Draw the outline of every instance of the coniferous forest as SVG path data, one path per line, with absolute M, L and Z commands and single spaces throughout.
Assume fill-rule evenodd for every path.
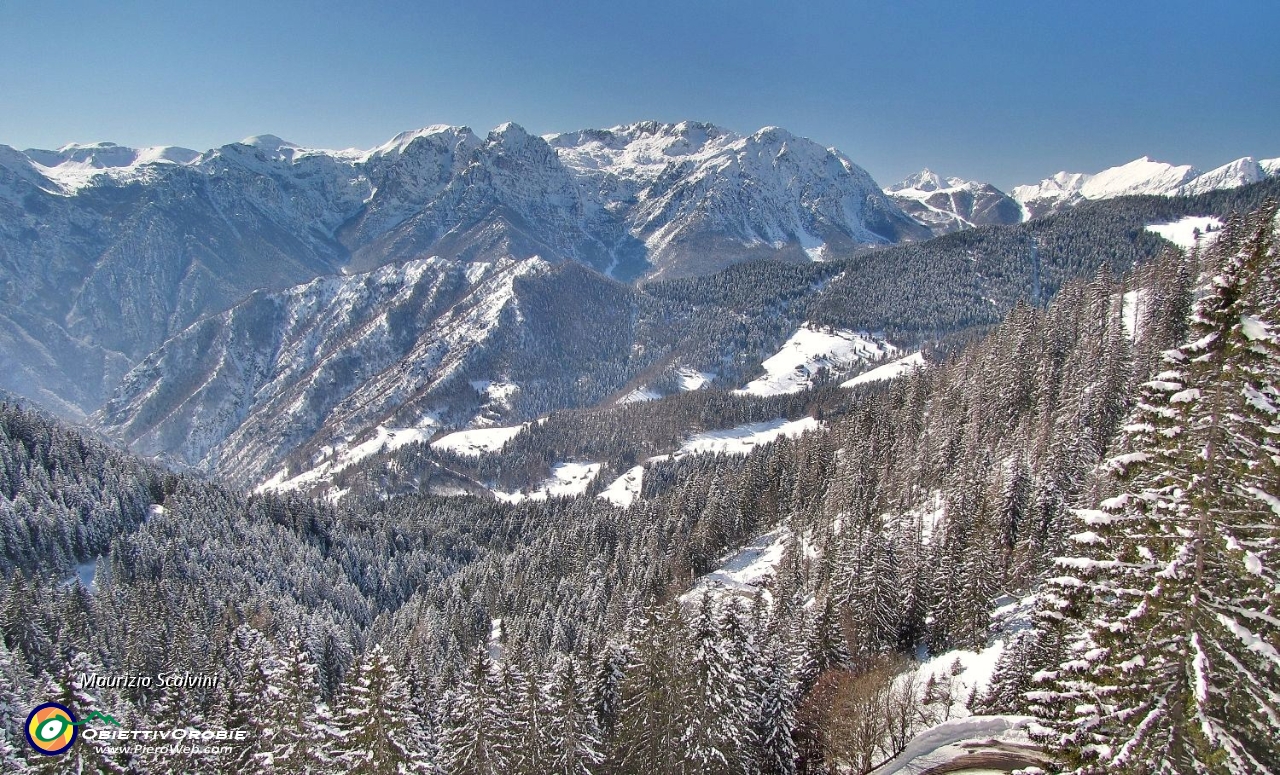
M 1020 767 L 1087 773 L 1280 773 L 1280 247 L 1275 200 L 1236 211 L 1211 246 L 1182 251 L 1130 240 L 1106 256 L 1056 260 L 1042 297 L 1022 299 L 994 322 L 990 304 L 937 303 L 936 336 L 885 316 L 889 336 L 923 343 L 927 364 L 896 379 L 843 388 L 829 381 L 797 394 L 756 400 L 713 388 L 640 404 L 559 411 L 489 458 L 451 456 L 419 443 L 374 456 L 341 474 L 342 500 L 246 491 L 192 472 L 166 469 L 13 399 L 0 406 L 0 771 L 102 773 L 752 774 L 867 773 L 905 751 L 920 733 L 964 716 L 1016 719 L 1027 731 Z M 244 739 L 209 752 L 120 752 L 118 742 L 85 734 L 61 757 L 36 755 L 23 738 L 27 710 L 47 700 L 111 715 L 123 729 L 245 729 Z M 431 496 L 423 482 L 443 470 L 477 481 L 528 481 L 559 459 L 604 460 L 605 471 L 585 496 L 505 503 L 483 494 Z M 660 456 L 690 430 L 724 428 L 778 417 L 813 420 L 813 430 L 730 454 Z M 596 496 L 604 484 L 638 464 L 646 468 L 639 497 L 625 509 Z M 730 297 L 751 291 L 751 274 L 800 270 L 740 268 L 698 282 Z M 844 280 L 810 312 L 835 319 L 866 290 Z M 192 684 L 101 686 L 94 676 L 209 676 Z M 980 692 L 962 680 L 962 660 L 983 653 L 996 663 Z M 952 243 L 1023 239 L 1013 229 L 949 236 Z M 674 306 L 688 284 L 646 291 Z M 753 564 L 768 571 L 743 583 L 730 573 Z M 894 261 L 896 247 L 860 261 Z M 945 259 L 946 244 L 921 248 Z

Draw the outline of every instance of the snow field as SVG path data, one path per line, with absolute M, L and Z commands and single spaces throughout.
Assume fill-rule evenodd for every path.
M 597 497 L 608 501 L 620 507 L 625 508 L 631 506 L 640 495 L 645 468 L 641 464 L 632 468 L 620 476 L 600 493 Z
M 544 500 L 554 497 L 571 497 L 584 494 L 602 467 L 602 463 L 579 463 L 567 462 L 554 465 L 550 477 L 537 485 L 532 491 L 509 493 L 496 490 L 492 491 L 499 500 L 511 503 L 518 503 L 525 500 Z
M 822 330 L 806 322 L 790 336 L 777 353 L 761 363 L 766 374 L 752 381 L 734 393 L 762 396 L 768 396 L 795 393 L 809 387 L 816 372 L 823 368 L 839 371 L 847 369 L 857 362 L 877 360 L 895 353 L 896 349 L 889 344 L 877 341 L 867 334 L 843 330 Z
M 864 384 L 895 379 L 910 373 L 916 369 L 924 366 L 925 362 L 922 353 L 914 353 L 905 357 L 880 366 L 842 383 L 840 387 L 849 388 Z
M 675 454 L 677 458 L 691 454 L 726 454 L 745 455 L 756 447 L 776 440 L 784 436 L 794 438 L 808 431 L 823 427 L 820 422 L 810 416 L 792 421 L 781 419 L 771 421 L 747 424 L 727 429 L 702 432 L 689 437 Z
M 1201 235 L 1199 243 L 1202 248 L 1206 248 L 1214 242 L 1224 223 L 1218 218 L 1209 216 L 1188 216 L 1175 222 L 1164 224 L 1154 224 L 1146 226 L 1146 230 L 1156 234 L 1184 249 L 1189 250 L 1195 247 L 1197 243 L 1195 232 L 1199 231 Z M 1211 234 L 1208 230 L 1210 227 L 1215 230 Z
M 474 456 L 497 451 L 527 427 L 526 423 L 513 426 L 473 429 L 455 432 L 442 437 L 431 443 L 433 449 L 451 452 L 460 455 Z

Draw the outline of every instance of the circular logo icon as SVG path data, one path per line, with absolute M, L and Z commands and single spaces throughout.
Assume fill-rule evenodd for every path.
M 78 728 L 74 726 L 76 719 L 68 708 L 58 703 L 50 702 L 36 707 L 28 716 L 26 727 L 26 739 L 33 749 L 42 754 L 51 756 L 63 753 L 71 747 L 78 735 Z

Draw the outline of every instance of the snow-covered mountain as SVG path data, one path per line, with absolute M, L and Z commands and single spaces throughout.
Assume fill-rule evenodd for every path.
M 256 293 L 226 312 L 205 319 L 178 334 L 129 373 L 115 395 L 93 419 L 108 433 L 146 454 L 221 473 L 235 481 L 256 484 L 293 452 L 310 462 L 354 448 L 386 427 L 431 435 L 444 426 L 491 425 L 506 418 L 524 398 L 524 385 L 562 393 L 568 405 L 590 404 L 620 385 L 600 385 L 595 394 L 578 395 L 580 378 L 598 363 L 626 364 L 634 334 L 631 289 L 567 263 L 558 267 L 534 258 L 465 265 L 438 258 L 421 259 L 350 276 L 321 278 L 279 293 Z M 573 304 L 588 298 L 599 304 Z
M 646 122 L 606 130 L 575 132 L 546 138 L 564 164 L 593 188 L 605 208 L 625 212 L 626 233 L 642 241 L 656 277 L 668 277 L 707 272 L 749 257 L 770 256 L 807 260 L 844 252 L 859 246 L 928 237 L 928 233 L 910 220 L 880 191 L 871 176 L 838 151 L 772 126 L 743 137 L 708 124 L 684 122 L 675 125 Z
M 1128 163 L 1107 169 L 1095 174 L 1060 172 L 1035 184 L 1013 187 L 1011 197 L 1022 204 L 1033 217 L 1074 205 L 1080 201 L 1104 199 L 1134 195 L 1155 195 L 1166 196 L 1199 194 L 1253 183 L 1280 172 L 1280 158 L 1255 162 L 1251 156 L 1242 158 L 1206 173 L 1188 165 L 1173 165 L 1144 156 Z
M 649 122 L 542 138 L 508 123 L 481 137 L 466 127 L 435 126 L 405 133 L 370 151 L 308 149 L 266 134 L 202 153 L 171 147 L 135 149 L 103 143 L 22 152 L 0 145 L 0 343 L 5 354 L 0 386 L 38 398 L 72 416 L 93 411 L 122 374 L 167 339 L 203 317 L 225 311 L 257 289 L 278 291 L 338 272 L 356 273 L 431 256 L 468 264 L 540 256 L 551 264 L 571 260 L 623 280 L 693 276 L 756 257 L 806 261 L 930 235 L 886 197 L 868 174 L 841 153 L 772 127 L 744 136 L 708 124 Z
M 1280 159 L 1273 159 L 1257 161 L 1251 157 L 1243 157 L 1199 176 L 1179 189 L 1178 195 L 1195 195 L 1217 190 L 1236 188 L 1257 182 L 1280 173 Z
M 91 184 L 97 176 L 106 176 L 117 182 L 141 180 L 154 165 L 163 164 L 189 165 L 200 157 L 199 151 L 171 146 L 161 146 L 138 149 L 121 146 L 108 142 L 87 144 L 68 144 L 54 151 L 28 149 L 25 153 L 43 176 L 57 183 L 64 191 L 72 192 Z
M 1022 209 L 1016 201 L 990 184 L 968 181 L 956 177 L 943 178 L 927 168 L 884 190 L 907 213 L 937 235 L 984 225 L 1018 223 L 1022 218 Z

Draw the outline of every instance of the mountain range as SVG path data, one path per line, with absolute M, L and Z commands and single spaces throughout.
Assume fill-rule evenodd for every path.
M 1106 169 L 1096 174 L 1060 172 L 1035 184 L 1013 187 L 1011 196 L 1025 207 L 1029 218 L 1060 210 L 1086 200 L 1099 200 L 1134 195 L 1189 196 L 1246 185 L 1280 174 L 1280 158 L 1259 160 L 1246 156 L 1204 173 L 1191 165 L 1173 165 L 1144 156 L 1128 163 Z
M 1143 159 L 1093 175 L 1063 173 L 1005 194 L 994 187 L 924 171 L 884 190 L 844 154 L 772 126 L 746 136 L 704 123 L 643 123 L 539 137 L 507 123 L 482 136 L 465 127 L 436 126 L 405 132 L 371 151 L 306 149 L 268 134 L 203 152 L 174 147 L 128 148 L 108 143 L 67 145 L 55 151 L 0 149 L 0 389 L 34 398 L 66 417 L 86 418 L 135 449 L 252 485 L 284 460 L 307 461 L 391 427 L 425 433 L 520 420 L 680 382 L 679 374 L 705 374 L 731 388 L 746 384 L 764 359 L 820 316 L 823 330 L 848 327 L 832 341 L 902 325 L 903 308 L 923 321 L 988 321 L 1035 285 L 1060 282 L 1073 259 L 1047 246 L 1039 264 L 1008 270 L 1034 232 L 991 246 L 995 260 L 960 262 L 968 243 L 896 254 L 880 249 L 983 226 L 1011 226 L 1088 201 L 1133 194 L 1185 196 L 1243 185 L 1280 172 L 1280 160 L 1242 159 L 1208 173 Z M 725 277 L 726 267 L 760 258 L 798 266 L 830 266 L 759 288 L 749 304 L 714 299 L 760 273 Z M 829 353 L 815 351 L 779 382 L 806 384 Z M 994 307 L 973 313 L 974 300 Z

